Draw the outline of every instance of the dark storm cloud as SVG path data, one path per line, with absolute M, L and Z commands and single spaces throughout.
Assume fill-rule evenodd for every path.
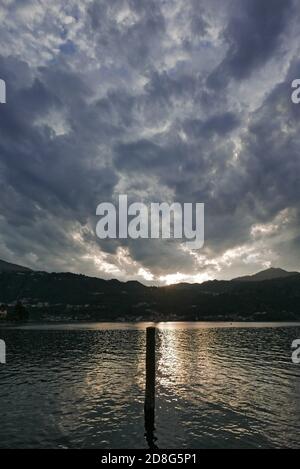
M 57 238 L 53 235 L 51 243 L 44 238 L 44 230 L 53 234 L 57 229 L 40 222 L 47 219 L 51 225 L 68 226 L 72 220 L 84 224 L 93 217 L 96 206 L 100 200 L 110 199 L 114 187 L 118 179 L 115 173 L 105 165 L 97 165 L 94 161 L 98 154 L 98 135 L 93 139 L 82 131 L 78 133 L 81 127 L 77 125 L 65 135 L 56 135 L 52 129 L 39 121 L 52 112 L 63 112 L 67 114 L 68 122 L 72 125 L 72 120 L 81 122 L 81 114 L 85 116 L 86 100 L 90 94 L 87 88 L 76 75 L 66 71 L 41 69 L 39 78 L 35 77 L 25 88 L 15 88 L 13 78 L 9 83 L 9 104 L 2 109 L 0 115 L 1 138 L 0 142 L 1 164 L 1 174 L 0 178 L 2 190 L 1 205 L 1 213 L 7 224 L 14 227 L 15 235 L 7 239 L 7 245 L 16 253 L 16 238 L 20 243 L 20 230 L 25 230 L 31 239 L 29 244 L 46 246 L 50 253 L 52 248 L 62 249 L 65 235 Z M 1 59 L 1 71 L 4 76 L 12 76 L 5 69 L 6 60 Z M 16 60 L 16 70 L 21 69 Z M 23 249 L 26 243 L 24 238 Z
M 116 155 L 115 162 L 118 169 L 129 171 L 156 172 L 158 173 L 173 165 L 177 166 L 180 161 L 180 158 L 178 154 L 172 154 L 171 150 L 160 146 L 152 142 L 145 140 L 141 140 L 132 143 L 119 145 L 116 150 Z
M 211 135 L 216 134 L 221 136 L 226 134 L 232 131 L 238 126 L 239 122 L 239 117 L 231 112 L 226 112 L 220 115 L 214 115 L 204 122 L 200 120 L 192 120 L 185 123 L 185 129 L 188 133 L 190 135 L 194 137 L 206 138 Z
M 267 0 L 245 0 L 242 2 L 237 2 L 237 8 L 224 30 L 224 36 L 228 46 L 228 50 L 224 59 L 218 67 L 210 76 L 207 83 L 212 87 L 221 88 L 228 83 L 231 77 L 237 80 L 246 79 L 258 68 L 266 63 L 269 59 L 273 57 L 280 43 L 282 35 L 289 24 L 289 20 L 293 12 L 294 4 L 292 0 L 275 0 L 271 1 Z
M 123 56 L 128 64 L 133 67 L 148 67 L 149 63 L 153 58 L 153 53 L 154 49 L 165 30 L 164 18 L 161 11 L 159 2 L 152 0 L 130 0 L 126 2 L 118 0 L 114 0 L 110 2 L 104 1 L 93 1 L 88 8 L 88 12 L 92 29 L 92 34 L 96 35 L 97 43 L 100 48 L 107 48 L 111 50 L 117 49 L 119 54 Z M 128 7 L 133 17 L 137 19 L 130 27 L 126 27 L 121 21 L 117 21 L 117 15 L 122 7 Z
M 255 190 L 256 201 L 263 206 L 260 212 L 262 217 L 269 218 L 280 210 L 287 207 L 298 207 L 300 192 L 299 180 L 300 164 L 299 156 L 300 136 L 300 108 L 291 102 L 291 83 L 294 78 L 294 70 L 300 70 L 300 64 L 298 61 L 290 66 L 285 82 L 278 84 L 270 94 L 260 108 L 252 116 L 245 141 L 245 163 L 248 173 L 248 178 L 253 194 Z
M 280 255 L 280 243 L 285 242 L 281 266 L 292 265 L 294 252 L 299 243 L 295 234 L 299 225 L 299 107 L 292 105 L 290 83 L 299 73 L 299 63 L 294 59 L 299 43 L 298 16 L 294 1 L 245 0 L 229 2 L 227 7 L 219 0 L 159 1 L 121 0 L 85 2 L 32 2 L 12 2 L 8 10 L 0 10 L 2 25 L 0 39 L 4 45 L 0 61 L 0 77 L 7 81 L 8 103 L 0 108 L 0 181 L 1 185 L 0 220 L 0 250 L 8 260 L 26 263 L 31 267 L 80 271 L 91 274 L 144 279 L 139 269 L 146 269 L 155 280 L 178 272 L 192 279 L 203 273 L 231 277 L 248 269 L 258 270 L 265 262 L 277 260 Z M 206 206 L 206 242 L 202 252 L 189 254 L 176 242 L 116 240 L 97 241 L 94 231 L 96 206 L 101 202 L 116 200 L 119 193 L 127 193 L 131 201 L 204 202 Z M 264 71 L 265 82 L 255 74 Z

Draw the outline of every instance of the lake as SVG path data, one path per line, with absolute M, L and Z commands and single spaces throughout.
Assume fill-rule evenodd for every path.
M 0 448 L 147 448 L 144 432 L 145 348 L 145 329 L 148 324 L 93 323 L 89 324 L 31 324 L 12 328 L 0 327 L 0 339 L 5 340 L 7 349 L 7 365 L 0 365 Z M 222 323 L 159 323 L 157 333 L 156 443 L 159 448 L 300 448 L 300 365 L 293 364 L 291 358 L 291 341 L 300 338 L 300 324 Z

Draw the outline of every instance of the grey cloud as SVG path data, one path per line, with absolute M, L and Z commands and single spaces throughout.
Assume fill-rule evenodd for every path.
M 209 77 L 208 82 L 209 86 L 216 88 L 221 88 L 225 86 L 230 78 L 241 80 L 247 78 L 258 68 L 266 63 L 274 54 L 280 43 L 281 37 L 288 25 L 288 20 L 292 18 L 294 5 L 292 0 L 283 1 L 279 0 L 275 0 L 271 2 L 267 0 L 246 0 L 243 2 L 236 2 L 236 9 L 233 13 L 224 31 L 224 36 L 228 46 L 228 50 L 224 59 L 218 67 L 212 73 Z
M 97 43 L 99 47 L 117 51 L 122 56 L 126 58 L 126 62 L 131 66 L 136 67 L 148 67 L 149 60 L 153 60 L 153 53 L 159 39 L 164 33 L 165 28 L 163 15 L 161 13 L 159 3 L 153 0 L 141 1 L 129 0 L 128 2 L 116 0 L 112 2 L 99 1 L 95 1 L 89 6 L 88 11 L 91 23 L 93 34 L 97 34 Z M 117 21 L 117 15 L 123 7 L 128 7 L 133 17 L 132 21 Z
M 59 18 L 49 3 L 46 17 L 29 13 L 27 25 L 17 16 L 18 33 L 13 35 L 4 23 L 0 36 L 6 44 L 0 60 L 0 75 L 8 84 L 8 104 L 0 109 L 0 181 L 2 193 L 0 205 L 1 248 L 11 261 L 28 263 L 31 267 L 79 271 L 108 277 L 109 271 L 93 262 L 98 258 L 124 269 L 119 275 L 123 278 L 136 277 L 139 267 L 147 268 L 156 276 L 181 272 L 189 276 L 207 271 L 211 274 L 230 277 L 261 265 L 268 255 L 271 261 L 280 256 L 280 240 L 277 234 L 252 240 L 251 227 L 258 223 L 272 223 L 283 209 L 296 214 L 299 206 L 299 109 L 290 100 L 290 83 L 299 73 L 299 63 L 294 60 L 283 83 L 275 83 L 274 89 L 267 92 L 254 73 L 275 57 L 282 70 L 287 69 L 289 58 L 281 53 L 287 28 L 295 23 L 293 2 L 235 1 L 226 11 L 220 10 L 221 1 L 172 1 L 112 1 L 62 5 Z M 130 200 L 196 202 L 206 203 L 206 240 L 200 261 L 181 249 L 178 242 L 114 240 L 97 240 L 94 232 L 96 207 L 100 202 L 115 200 L 119 192 L 124 190 L 128 193 Z M 283 268 L 291 264 L 299 243 L 295 233 L 299 220 L 295 215 L 282 229 L 288 231 L 281 259 Z M 236 97 L 235 83 L 245 86 L 250 102 L 246 105 Z M 131 258 L 128 265 L 118 257 L 118 248 L 127 249 Z M 72 40 L 72 54 L 63 53 L 60 47 Z M 255 91 L 261 92 L 258 107 L 250 106 Z M 35 39 L 35 31 L 47 31 L 42 45 L 40 35 Z M 234 251 L 230 260 L 221 258 L 229 249 Z M 257 254 L 257 261 L 246 258 L 252 251 Z M 215 88 L 207 86 L 207 76 L 210 84 L 223 85 Z M 15 50 L 22 51 L 24 57 L 20 58 Z M 254 81 L 250 87 L 248 77 Z
M 226 112 L 220 115 L 215 115 L 211 117 L 205 121 L 197 120 L 192 120 L 185 123 L 185 129 L 188 133 L 190 135 L 201 138 L 206 138 L 213 134 L 216 134 L 221 136 L 226 134 L 232 131 L 238 126 L 239 122 L 239 117 L 231 112 Z

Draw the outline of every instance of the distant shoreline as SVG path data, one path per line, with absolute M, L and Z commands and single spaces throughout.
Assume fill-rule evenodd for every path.
M 71 322 L 39 322 L 17 323 L 12 323 L 0 324 L 0 330 L 14 330 L 18 329 L 23 330 L 104 330 L 114 329 L 143 330 L 150 326 L 154 326 L 158 329 L 193 329 L 228 328 L 270 328 L 293 327 L 300 327 L 300 322 L 274 321 L 264 322 L 266 321 L 238 321 L 234 322 L 226 321 L 173 321 L 149 322 L 145 321 L 135 322 L 126 321 L 122 322 L 118 321 L 75 321 Z
M 183 321 L 270 322 L 297 322 L 300 318 L 300 274 L 274 269 L 270 269 L 245 280 L 219 281 L 211 281 L 200 284 L 179 284 L 167 287 L 147 287 L 137 282 L 122 283 L 115 280 L 104 280 L 66 273 L 49 274 L 40 272 L 8 272 L 0 274 L 0 306 L 7 315 L 2 321 L 24 321 L 49 323 L 76 322 L 106 322 L 177 321 Z M 279 277 L 266 279 L 274 275 Z

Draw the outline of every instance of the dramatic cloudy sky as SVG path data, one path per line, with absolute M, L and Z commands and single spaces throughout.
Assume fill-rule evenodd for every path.
M 79 272 L 106 278 L 137 279 L 146 283 L 164 284 L 179 281 L 201 281 L 211 278 L 230 278 L 274 265 L 289 269 L 300 269 L 300 224 L 299 203 L 300 181 L 300 106 L 291 103 L 291 81 L 300 77 L 300 13 L 298 0 L 68 0 L 0 0 L 0 77 L 7 83 L 7 105 L 0 104 L 0 258 L 36 269 Z M 131 201 L 205 202 L 205 245 L 200 251 L 189 251 L 184 244 L 170 240 L 101 241 L 95 236 L 96 208 L 100 202 L 115 200 L 119 193 L 127 193 Z

